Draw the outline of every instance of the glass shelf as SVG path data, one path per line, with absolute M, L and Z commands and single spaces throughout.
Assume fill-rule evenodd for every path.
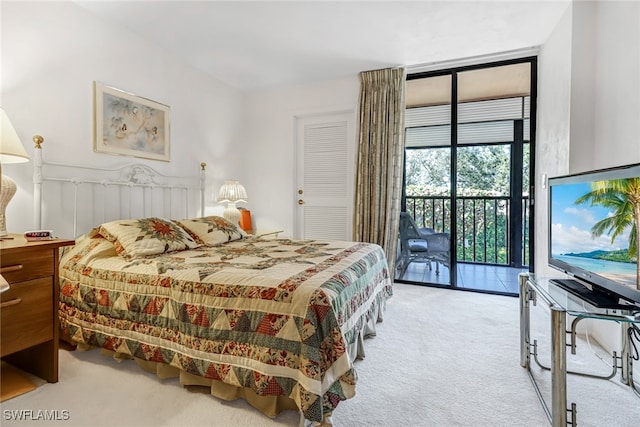
M 553 283 L 553 278 L 542 277 L 538 278 L 535 274 L 528 273 L 529 280 L 535 283 L 535 289 L 537 293 L 550 303 L 562 309 L 572 316 L 580 317 L 602 319 L 609 318 L 611 320 L 635 323 L 640 321 L 640 307 L 629 305 L 629 309 L 625 310 L 619 309 L 609 309 L 596 307 L 584 300 Z

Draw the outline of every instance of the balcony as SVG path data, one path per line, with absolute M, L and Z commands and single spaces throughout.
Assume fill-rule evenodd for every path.
M 471 288 L 491 292 L 518 294 L 517 276 L 520 272 L 528 271 L 529 259 L 529 196 L 523 196 L 520 205 L 515 207 L 521 212 L 513 212 L 512 198 L 505 196 L 466 196 L 457 198 L 455 218 L 456 224 L 457 278 L 456 287 Z M 446 196 L 406 196 L 406 211 L 411 215 L 418 226 L 431 228 L 438 232 L 451 232 L 451 199 Z M 427 264 L 411 263 L 401 280 L 449 285 L 450 279 L 448 268 L 439 268 L 439 274 Z M 515 217 L 523 218 L 517 223 L 511 221 Z

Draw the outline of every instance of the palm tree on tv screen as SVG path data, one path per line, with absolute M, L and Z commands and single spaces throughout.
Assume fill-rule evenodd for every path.
M 611 235 L 612 244 L 616 237 L 622 233 L 626 227 L 631 226 L 628 254 L 630 258 L 636 258 L 636 286 L 640 291 L 640 262 L 638 262 L 638 248 L 640 244 L 640 202 L 640 178 L 631 178 L 603 181 L 597 181 L 592 183 L 590 192 L 578 198 L 574 204 L 590 203 L 591 206 L 598 205 L 614 210 L 613 215 L 599 221 L 593 225 L 591 232 L 594 237 L 598 237 L 606 233 Z

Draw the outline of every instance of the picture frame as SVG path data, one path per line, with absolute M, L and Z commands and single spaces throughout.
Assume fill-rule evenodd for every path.
M 170 162 L 170 107 L 166 105 L 94 81 L 94 152 L 128 156 Z

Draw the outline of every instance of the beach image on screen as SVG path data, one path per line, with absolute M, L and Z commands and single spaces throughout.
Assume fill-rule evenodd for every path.
M 554 258 L 571 265 L 637 289 L 638 281 L 638 273 L 637 268 L 638 260 L 635 241 L 636 219 L 633 213 L 633 207 L 623 187 L 612 185 L 613 181 L 601 181 L 593 183 L 578 183 L 557 185 L 552 188 L 551 225 L 551 253 Z M 640 181 L 637 177 L 626 181 Z M 633 250 L 629 252 L 630 244 Z

